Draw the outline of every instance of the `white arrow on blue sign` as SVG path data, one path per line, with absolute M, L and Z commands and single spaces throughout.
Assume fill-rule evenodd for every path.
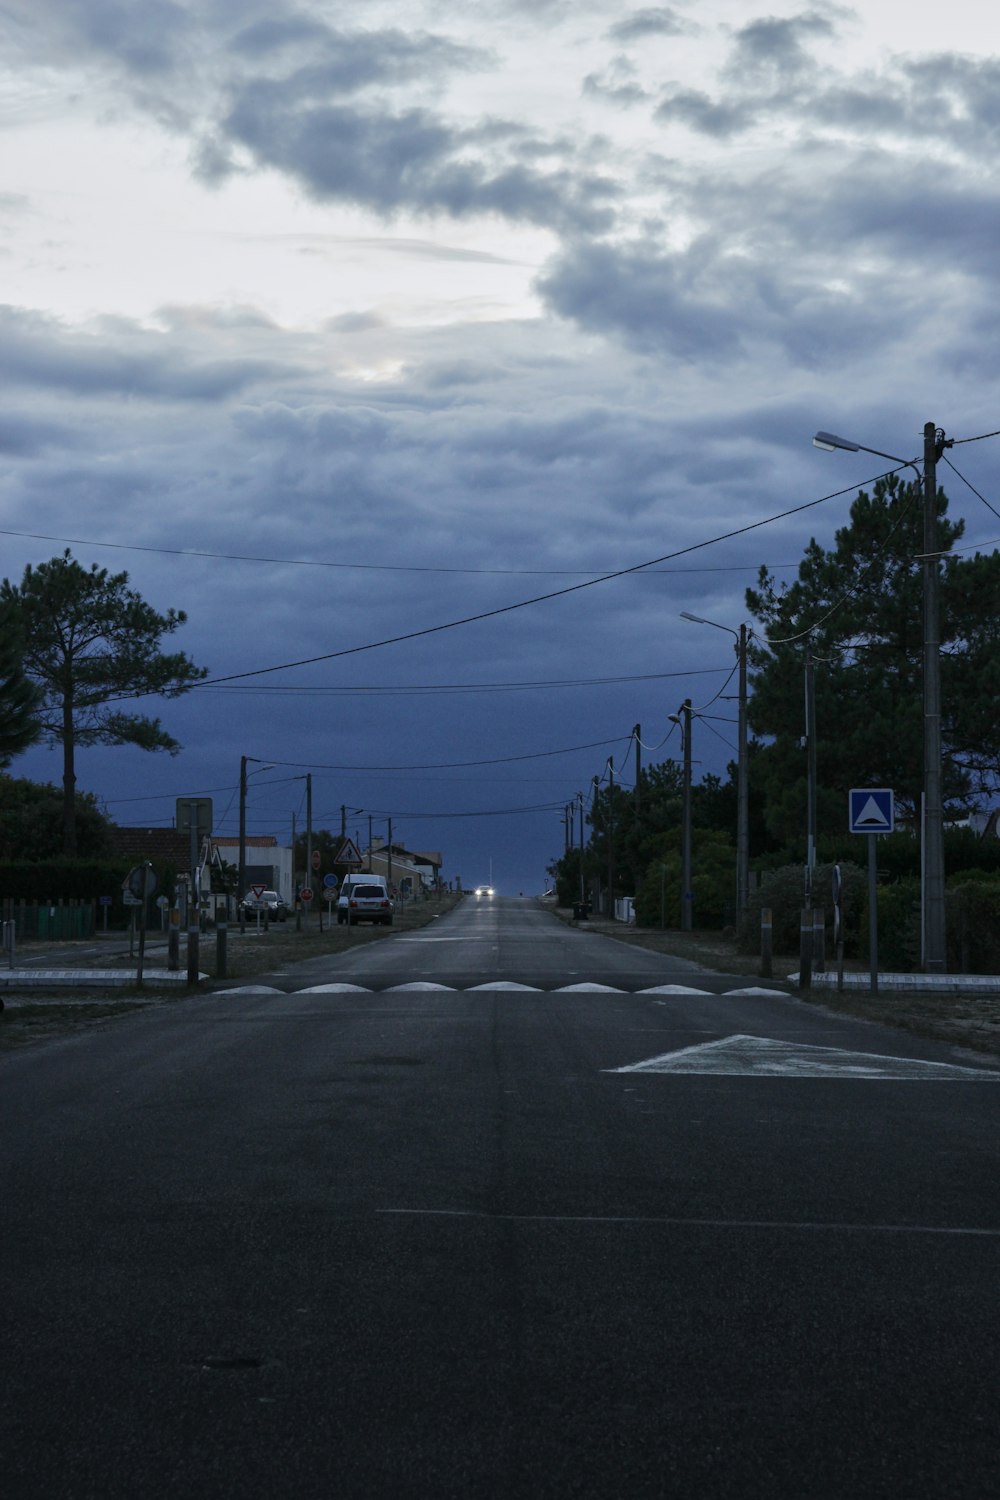
M 849 831 L 853 833 L 881 834 L 894 832 L 894 794 L 891 788 L 863 788 L 849 790 Z

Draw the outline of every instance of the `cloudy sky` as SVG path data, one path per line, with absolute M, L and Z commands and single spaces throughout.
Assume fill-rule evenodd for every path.
M 980 0 L 900 10 L 891 0 L 827 7 L 703 0 L 631 8 L 592 0 L 365 0 L 0 0 L 2 63 L 0 520 L 4 577 L 61 552 L 120 571 L 155 607 L 186 609 L 190 621 L 171 641 L 211 673 L 185 700 L 150 707 L 185 746 L 175 759 L 122 749 L 82 751 L 77 776 L 121 824 L 170 825 L 177 796 L 212 794 L 218 832 L 235 832 L 240 755 L 253 756 L 248 831 L 286 837 L 312 771 L 315 826 L 375 830 L 445 854 L 445 875 L 535 892 L 563 842 L 562 810 L 609 762 L 630 781 L 632 725 L 641 724 L 644 763 L 680 753 L 670 714 L 692 697 L 697 772 L 723 772 L 736 747 L 732 637 L 679 619 L 685 609 L 735 629 L 746 616 L 742 595 L 763 561 L 789 578 L 810 535 L 829 543 L 851 494 L 785 515 L 879 472 L 876 460 L 812 449 L 817 427 L 911 458 L 928 419 L 960 438 L 998 429 L 1000 23 Z M 993 549 L 1000 523 L 957 477 L 941 474 L 971 543 Z M 1000 439 L 957 449 L 953 460 L 976 488 L 1000 505 Z M 41 747 L 13 762 L 12 773 L 59 781 L 59 755 Z

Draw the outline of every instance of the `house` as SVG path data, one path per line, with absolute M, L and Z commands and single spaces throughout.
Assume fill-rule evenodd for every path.
M 244 840 L 245 862 L 245 891 L 237 893 L 241 898 L 255 883 L 274 890 L 291 906 L 294 900 L 291 847 L 280 845 L 274 835 L 248 836 Z M 238 869 L 240 844 L 239 837 L 213 835 L 210 841 L 217 856 L 228 865 Z
M 374 838 L 368 850 L 363 851 L 364 870 L 382 876 L 390 886 L 402 891 L 404 881 L 409 881 L 411 893 L 435 891 L 439 888 L 442 859 L 440 852 L 413 852 L 394 840 L 390 846 L 382 838 Z

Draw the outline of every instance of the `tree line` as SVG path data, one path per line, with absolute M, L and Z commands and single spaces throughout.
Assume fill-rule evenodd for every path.
M 917 826 L 923 777 L 923 719 L 922 500 L 914 487 L 891 475 L 858 494 L 830 549 L 811 539 L 792 584 L 782 584 L 763 566 L 745 604 L 755 623 L 749 651 L 749 838 L 751 867 L 758 876 L 805 860 L 807 801 L 804 687 L 807 658 L 815 693 L 817 843 L 820 860 L 862 859 L 859 842 L 847 832 L 848 792 L 853 786 L 891 786 L 910 830 Z M 957 551 L 965 525 L 947 518 L 947 496 L 939 492 L 942 731 L 945 819 L 953 823 L 997 794 L 1000 776 L 1000 552 Z M 586 891 L 595 880 L 606 887 L 613 871 L 615 896 L 634 896 L 640 922 L 680 925 L 680 849 L 683 789 L 681 767 L 672 761 L 642 771 L 639 788 L 604 787 L 592 798 L 585 848 L 573 847 L 549 867 L 565 904 L 579 899 L 581 867 Z M 736 762 L 723 778 L 708 776 L 692 788 L 694 914 L 697 925 L 719 926 L 735 906 Z M 949 876 L 982 865 L 1000 869 L 989 850 L 974 851 L 975 839 L 950 838 L 946 855 Z M 919 841 L 905 832 L 898 842 L 907 877 L 919 869 Z

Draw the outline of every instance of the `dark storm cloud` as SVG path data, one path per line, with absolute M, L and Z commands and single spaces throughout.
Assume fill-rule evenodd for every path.
M 727 99 L 713 99 L 703 91 L 683 89 L 666 95 L 656 109 L 654 118 L 662 123 L 679 123 L 702 134 L 722 139 L 727 139 L 748 129 L 758 117 L 758 110 L 752 105 Z
M 627 43 L 657 36 L 676 36 L 685 34 L 691 30 L 690 24 L 683 20 L 675 11 L 668 7 L 649 7 L 634 11 L 611 27 L 607 34 L 616 43 Z
M 795 265 L 786 242 L 780 254 L 764 235 L 752 254 L 714 235 L 704 234 L 683 251 L 665 252 L 654 242 L 641 240 L 619 245 L 578 243 L 557 256 L 540 279 L 538 288 L 553 310 L 590 331 L 618 336 L 639 352 L 688 365 L 718 369 L 751 359 L 761 373 L 776 360 L 783 376 L 789 364 L 810 369 L 835 368 L 909 322 L 914 315 L 927 316 L 916 289 L 892 267 L 856 278 L 850 289 L 830 287 L 837 278 L 836 258 L 828 241 L 823 263 Z
M 457 218 L 490 212 L 524 222 L 601 231 L 612 222 L 609 207 L 620 191 L 609 178 L 559 168 L 542 174 L 508 158 L 489 162 L 469 158 L 470 133 L 450 127 L 442 117 L 419 107 L 398 113 L 332 104 L 302 105 L 286 84 L 244 89 L 222 127 L 228 140 L 250 150 L 260 164 L 278 168 L 300 181 L 318 200 L 355 202 L 387 215 L 404 208 L 418 212 L 445 212 Z
M 177 401 L 220 401 L 259 383 L 290 376 L 293 367 L 282 362 L 252 358 L 200 358 L 179 349 L 172 339 L 141 330 L 123 320 L 107 320 L 100 333 L 71 332 L 49 318 L 8 307 L 0 309 L 0 385 L 29 386 L 87 394 L 114 393 Z
M 761 18 L 748 23 L 737 31 L 727 69 L 730 74 L 740 79 L 777 76 L 784 81 L 813 70 L 815 64 L 804 43 L 833 37 L 835 29 L 829 17 L 815 12 L 807 12 L 788 18 Z

